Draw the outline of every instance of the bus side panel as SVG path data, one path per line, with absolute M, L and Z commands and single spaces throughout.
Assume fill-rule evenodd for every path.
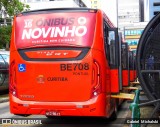
M 132 83 L 135 79 L 135 77 L 134 72 L 135 74 L 134 70 L 130 70 L 130 80 Z
M 114 69 L 110 70 L 110 73 L 111 77 L 110 75 L 111 79 L 111 92 L 114 93 L 119 93 L 119 77 L 118 76 L 119 72 L 118 74 L 118 69 L 116 69 L 112 70 Z
M 110 76 L 111 78 L 110 73 L 110 68 L 108 64 L 108 59 L 106 59 L 105 49 L 104 44 L 104 36 L 103 29 L 104 31 L 103 26 L 102 28 L 104 22 L 103 21 L 103 15 L 101 11 L 98 11 L 96 17 L 96 30 L 94 34 L 94 42 L 92 46 L 93 49 L 97 49 L 94 51 L 98 51 L 96 52 L 94 52 L 93 55 L 93 59 L 97 60 L 97 61 L 100 65 L 101 67 L 100 68 L 102 75 L 101 73 L 102 78 L 101 76 L 102 82 L 102 93 L 104 93 L 106 98 L 105 101 L 104 106 L 105 104 L 105 117 L 109 117 L 111 113 L 111 107 L 112 109 L 110 102 L 111 104 L 111 83 Z M 98 53 L 99 50 L 102 53 Z
M 137 73 L 135 69 L 134 71 L 134 77 L 135 81 L 137 77 Z
M 123 86 L 128 86 L 129 85 L 128 76 L 129 75 L 128 70 L 122 70 L 122 82 Z

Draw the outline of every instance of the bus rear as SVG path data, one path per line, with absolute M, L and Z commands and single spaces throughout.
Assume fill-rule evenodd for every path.
M 105 96 L 100 93 L 100 88 L 99 81 L 100 69 L 98 63 L 93 58 L 94 53 L 98 54 L 100 52 L 93 49 L 94 36 L 96 23 L 96 10 L 73 10 L 60 10 L 46 10 L 26 12 L 18 15 L 15 17 L 12 31 L 12 38 L 10 48 L 11 55 L 10 58 L 10 111 L 14 114 L 42 114 L 48 116 L 97 116 L 104 116 L 105 108 L 104 104 Z

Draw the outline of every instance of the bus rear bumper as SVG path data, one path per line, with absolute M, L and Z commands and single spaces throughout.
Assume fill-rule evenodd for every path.
M 21 114 L 25 115 L 30 114 L 40 115 L 53 116 L 98 116 L 105 117 L 107 116 L 105 106 L 106 99 L 105 95 L 101 94 L 100 95 L 89 100 L 84 102 L 47 102 L 29 101 L 23 101 L 19 99 L 12 95 L 10 95 L 10 112 L 14 114 Z

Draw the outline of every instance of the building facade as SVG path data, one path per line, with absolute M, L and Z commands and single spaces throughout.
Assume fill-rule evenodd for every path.
M 117 1 L 119 0 L 90 0 L 91 4 L 91 8 L 98 9 L 100 9 L 104 11 L 105 13 L 116 27 L 117 27 L 117 20 L 118 22 L 117 17 L 117 11 L 118 13 L 117 6 Z
M 135 23 L 129 26 L 125 26 L 124 29 L 124 36 L 125 42 L 127 42 L 130 48 L 130 49 L 135 50 L 137 47 L 139 39 L 144 29 L 148 22 L 137 22 L 139 23 Z
M 97 9 L 101 9 L 101 0 L 90 0 L 91 4 L 91 8 Z
M 140 10 L 143 9 L 143 8 L 140 3 L 141 3 L 141 0 L 129 0 L 129 3 L 128 0 L 118 0 L 118 25 L 119 31 L 123 33 L 124 41 L 127 42 L 131 50 L 136 50 L 140 37 L 144 29 L 148 22 L 141 22 L 141 15 Z
M 141 12 L 143 16 L 144 13 L 144 21 L 150 21 L 160 10 L 160 0 L 141 0 L 142 2 L 143 4 L 144 2 L 144 11 L 142 10 Z
M 124 26 L 139 22 L 140 18 L 139 7 L 139 0 L 128 0 L 130 1 L 126 0 L 118 0 L 118 27 L 123 30 Z

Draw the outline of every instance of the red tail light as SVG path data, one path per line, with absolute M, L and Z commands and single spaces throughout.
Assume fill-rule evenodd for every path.
M 91 92 L 91 98 L 98 96 L 101 92 L 101 79 L 100 70 L 100 66 L 97 61 L 94 60 L 93 63 L 92 79 L 92 86 L 93 84 Z
M 9 77 L 10 81 L 9 83 L 10 83 L 9 87 L 9 91 L 12 95 L 17 97 L 16 83 L 16 72 L 15 61 L 12 61 L 10 65 L 10 79 Z

